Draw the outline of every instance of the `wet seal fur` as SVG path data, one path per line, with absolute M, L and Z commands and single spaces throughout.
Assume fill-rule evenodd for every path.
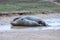
M 10 23 L 14 26 L 47 26 L 47 25 L 44 21 L 37 17 L 33 16 L 22 16 L 17 18 L 16 18 Z

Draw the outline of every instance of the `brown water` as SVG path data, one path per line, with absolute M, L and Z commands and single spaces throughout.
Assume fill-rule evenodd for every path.
M 0 26 L 0 31 L 3 30 L 9 30 L 20 29 L 24 29 L 28 31 L 28 30 L 32 31 L 30 30 L 36 30 L 34 31 L 41 30 L 48 30 L 46 29 L 52 30 L 52 29 L 56 30 L 60 29 L 60 19 L 58 18 L 52 18 L 48 19 L 42 19 L 46 21 L 45 22 L 50 26 L 45 27 L 41 26 L 33 27 L 35 26 L 31 27 L 27 26 L 28 27 L 24 26 L 12 26 L 11 24 L 1 25 Z

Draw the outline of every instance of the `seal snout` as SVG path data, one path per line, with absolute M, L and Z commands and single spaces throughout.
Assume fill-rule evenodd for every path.
M 41 24 L 43 26 L 47 26 L 47 24 L 43 21 L 39 21 L 38 24 Z

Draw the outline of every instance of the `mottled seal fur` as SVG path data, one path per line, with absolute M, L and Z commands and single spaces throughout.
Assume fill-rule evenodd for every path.
M 45 22 L 39 18 L 34 16 L 20 16 L 22 17 L 15 18 L 11 23 L 12 25 L 17 26 L 47 26 Z

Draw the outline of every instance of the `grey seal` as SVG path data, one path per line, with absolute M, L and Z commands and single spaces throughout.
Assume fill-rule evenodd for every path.
M 34 16 L 22 16 L 17 18 L 16 18 L 10 23 L 14 26 L 47 26 L 47 24 L 42 20 L 38 17 Z

